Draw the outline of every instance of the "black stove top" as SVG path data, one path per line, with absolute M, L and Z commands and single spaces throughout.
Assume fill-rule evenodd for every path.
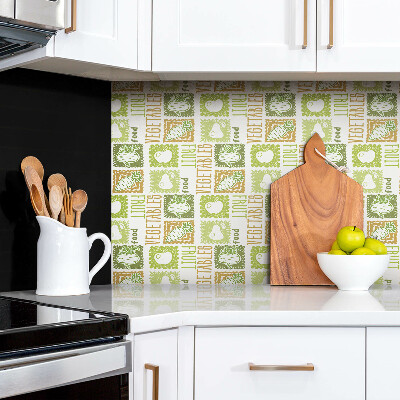
M 118 340 L 128 333 L 128 316 L 114 313 L 91 311 L 65 307 L 48 305 L 31 301 L 10 298 L 0 296 L 0 356 L 5 353 L 15 352 L 59 346 L 75 346 L 83 344 L 94 343 L 114 340 Z

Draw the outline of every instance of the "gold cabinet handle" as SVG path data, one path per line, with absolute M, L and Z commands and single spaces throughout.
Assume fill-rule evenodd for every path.
M 333 48 L 333 8 L 333 0 L 330 0 L 329 11 L 329 44 L 327 45 L 327 49 L 329 49 Z
M 307 35 L 308 22 L 307 24 L 308 16 L 308 0 L 304 0 L 304 19 L 303 24 L 304 22 L 303 38 L 303 42 L 302 49 L 306 49 L 308 44 L 307 42 L 307 38 L 308 34 Z
M 258 370 L 261 371 L 314 371 L 314 366 L 312 363 L 308 363 L 303 365 L 259 365 L 251 363 L 249 363 L 249 370 L 254 371 Z
M 71 26 L 65 29 L 65 33 L 69 33 L 74 32 L 76 31 L 77 21 L 77 0 L 71 0 Z
M 154 365 L 152 364 L 146 363 L 145 365 L 145 369 L 150 370 L 153 372 L 153 381 L 152 396 L 152 400 L 158 400 L 159 390 L 159 366 Z

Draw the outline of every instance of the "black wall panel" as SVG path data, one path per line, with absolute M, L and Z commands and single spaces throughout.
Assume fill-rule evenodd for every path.
M 0 291 L 36 289 L 36 242 L 39 235 L 39 228 L 29 199 L 29 195 L 20 168 L 21 159 L 29 154 L 40 158 L 45 170 L 45 180 L 53 173 L 60 172 L 65 175 L 72 190 L 83 188 L 88 194 L 89 200 L 87 208 L 82 215 L 82 226 L 87 227 L 88 233 L 102 232 L 110 236 L 111 231 L 110 202 L 111 169 L 110 120 L 110 84 L 105 82 L 21 69 L 0 72 Z M 110 261 L 95 277 L 92 284 L 103 284 L 110 283 Z M 96 241 L 90 253 L 90 266 L 95 264 L 103 252 L 102 242 Z

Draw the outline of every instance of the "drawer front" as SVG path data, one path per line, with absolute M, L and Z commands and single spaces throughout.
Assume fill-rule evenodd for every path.
M 230 399 L 228 400 L 261 399 L 286 400 L 290 399 L 303 400 L 365 400 L 365 328 L 282 328 L 278 327 L 264 328 L 196 328 L 195 345 L 195 400 Z M 294 367 L 295 370 L 270 370 L 264 367 L 260 370 L 249 370 L 249 363 L 264 366 L 280 365 Z M 314 371 L 296 369 L 309 363 L 314 365 Z

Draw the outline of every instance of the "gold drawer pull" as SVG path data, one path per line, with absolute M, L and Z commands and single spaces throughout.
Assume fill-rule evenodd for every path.
M 251 363 L 249 363 L 249 370 L 256 371 L 254 370 L 265 371 L 314 371 L 314 366 L 312 363 L 308 363 L 304 365 L 259 365 Z
M 153 372 L 153 377 L 152 396 L 152 400 L 158 400 L 159 396 L 159 366 L 154 365 L 152 364 L 146 363 L 145 365 L 145 369 L 150 370 Z
M 333 47 L 333 15 L 334 9 L 333 11 L 334 6 L 333 4 L 333 0 L 330 0 L 329 11 L 329 44 L 327 45 L 327 49 L 332 49 Z
M 65 33 L 68 33 L 75 32 L 77 27 L 77 0 L 71 0 L 71 25 L 65 29 Z
M 303 42 L 302 49 L 306 49 L 307 47 L 307 36 L 308 38 L 307 31 L 308 25 L 307 21 L 308 17 L 308 1 L 306 0 L 304 0 L 304 18 L 303 25 Z

